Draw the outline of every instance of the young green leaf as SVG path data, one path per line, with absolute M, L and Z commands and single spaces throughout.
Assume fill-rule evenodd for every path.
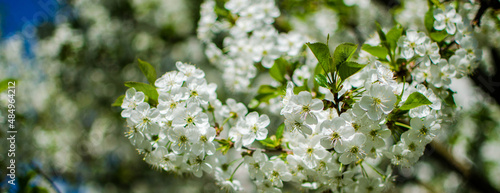
M 334 65 L 336 68 L 345 62 L 349 61 L 355 52 L 358 46 L 358 45 L 350 43 L 344 43 L 337 46 L 337 47 L 334 52 Z
M 419 92 L 413 92 L 413 93 L 409 95 L 409 96 L 405 102 L 399 109 L 402 110 L 408 110 L 424 105 L 431 105 L 432 103 L 432 102 L 428 100 L 425 96 Z
M 270 148 L 275 148 L 279 146 L 280 144 L 280 142 L 275 138 L 277 137 L 273 135 L 273 136 L 267 138 L 263 140 L 258 141 L 263 145 Z
M 283 133 L 285 128 L 285 124 L 284 123 L 282 124 L 277 128 L 276 135 L 275 135 L 278 140 L 282 138 L 283 137 Z
M 349 77 L 358 72 L 363 68 L 366 66 L 355 62 L 347 62 L 341 65 L 340 66 L 338 72 L 339 75 L 342 80 L 343 81 L 347 79 Z
M 143 73 L 146 77 L 148 81 L 151 85 L 155 85 L 154 84 L 157 78 L 157 74 L 155 69 L 152 65 L 145 61 L 143 61 L 140 59 L 138 59 L 139 68 L 140 68 Z
M 29 187 L 27 190 L 27 192 L 31 192 L 42 193 L 49 193 L 48 189 L 44 187 L 39 186 L 35 186 L 33 187 Z
M 156 105 L 158 100 L 158 93 L 155 87 L 149 84 L 147 84 L 140 82 L 125 82 L 125 86 L 132 88 L 132 87 L 136 89 L 137 91 L 141 91 L 150 99 L 150 103 L 153 105 Z M 152 99 L 152 102 L 151 101 Z
M 274 147 L 274 142 L 269 138 L 267 138 L 263 140 L 258 141 L 261 143 L 261 144 L 267 147 L 269 147 L 274 148 L 275 146 Z
M 366 44 L 365 43 L 362 47 L 362 51 L 363 50 L 380 59 L 385 60 L 388 54 L 388 52 L 386 48 L 381 46 L 373 46 Z
M 449 105 L 454 108 L 456 107 L 456 104 L 453 96 L 454 92 L 452 90 L 448 89 L 447 92 L 448 92 L 448 96 L 445 98 L 444 99 L 445 103 Z
M 318 84 L 320 86 L 327 88 L 329 88 L 327 78 L 322 74 L 318 74 L 315 76 L 315 80 Z
M 424 23 L 425 27 L 429 33 L 433 31 L 434 20 L 435 20 L 433 13 L 434 9 L 432 5 L 426 13 L 424 17 Z
M 379 23 L 377 22 L 375 22 L 376 26 L 376 29 L 380 39 L 382 42 L 386 42 L 386 36 L 384 32 L 383 32 L 381 27 Z
M 440 42 L 444 40 L 448 35 L 448 34 L 444 29 L 443 31 L 439 31 L 433 32 L 430 33 L 430 37 L 433 41 Z
M 276 59 L 273 66 L 270 68 L 269 72 L 272 78 L 273 78 L 277 81 L 282 83 L 286 83 L 285 74 L 286 76 L 286 69 L 288 65 L 289 67 L 288 61 L 280 57 L 281 58 Z
M 8 82 L 14 82 L 18 83 L 17 82 L 15 79 L 7 78 L 9 79 L 5 79 L 1 81 L 0 82 L 0 93 L 8 89 Z
M 317 42 L 318 43 L 306 43 L 306 44 L 311 50 L 317 59 L 319 63 L 325 72 L 326 73 L 328 73 L 334 71 L 334 66 L 331 65 L 332 60 L 328 46 L 325 44 Z
M 123 101 L 124 97 L 125 99 L 125 95 L 120 95 L 122 96 L 119 96 L 111 106 L 115 107 L 119 107 L 122 105 Z
M 275 93 L 277 90 L 278 89 L 274 87 L 269 85 L 261 85 L 258 90 L 258 94 L 264 94 Z
M 400 38 L 403 31 L 403 28 L 398 24 L 397 24 L 386 34 L 387 42 L 391 51 L 394 52 L 397 46 L 397 43 L 399 39 Z
M 261 103 L 263 102 L 267 103 L 271 99 L 276 97 L 279 96 L 279 90 L 276 88 L 269 85 L 261 85 L 258 90 L 258 95 L 254 97 L 257 100 Z
M 260 101 L 254 98 L 253 100 L 252 98 L 248 105 L 248 108 L 251 109 L 256 109 L 261 103 Z

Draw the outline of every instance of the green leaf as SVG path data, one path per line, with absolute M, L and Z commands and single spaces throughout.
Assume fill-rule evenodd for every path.
M 49 191 L 44 187 L 38 186 L 33 187 L 31 190 L 27 191 L 29 192 L 36 193 L 49 193 Z
M 288 61 L 280 57 L 281 58 L 276 59 L 273 66 L 270 68 L 269 72 L 272 78 L 273 78 L 277 81 L 282 83 L 286 83 L 285 74 L 286 76 L 286 69 L 289 64 L 288 65 Z
M 17 82 L 16 80 L 11 78 L 6 78 L 8 79 L 5 79 L 1 81 L 0 82 L 0 93 L 8 89 L 9 83 L 10 82 L 14 82 L 18 83 Z
M 315 76 L 315 80 L 318 84 L 319 85 L 326 88 L 329 88 L 327 78 L 326 79 L 325 75 L 321 74 L 318 74 Z
M 283 136 L 283 133 L 285 128 L 285 124 L 284 123 L 280 125 L 277 129 L 276 133 L 276 137 L 279 141 Z
M 125 99 L 125 95 L 120 95 L 122 96 L 119 96 L 111 106 L 115 107 L 119 107 L 122 105 L 123 101 L 124 97 Z
M 275 93 L 277 90 L 278 89 L 274 87 L 269 85 L 261 85 L 258 90 L 258 93 L 261 94 Z
M 279 96 L 279 89 L 276 88 L 269 85 L 261 85 L 258 90 L 258 95 L 254 98 L 257 100 L 261 103 L 263 102 L 267 103 L 271 99 L 276 97 Z
M 454 108 L 456 107 L 456 104 L 453 96 L 454 92 L 452 90 L 448 89 L 447 92 L 448 92 L 448 96 L 444 99 L 445 103 L 449 105 Z
M 442 42 L 448 35 L 448 34 L 444 29 L 443 31 L 439 31 L 431 32 L 430 34 L 430 38 L 435 41 L 438 42 Z
M 365 43 L 362 47 L 362 51 L 363 50 L 380 59 L 386 59 L 388 53 L 386 48 L 381 46 L 373 46 L 366 44 Z
M 253 100 L 252 98 L 248 105 L 248 108 L 251 109 L 255 109 L 259 106 L 261 102 L 258 100 L 254 98 Z
M 358 72 L 363 68 L 366 66 L 355 62 L 346 62 L 339 67 L 338 73 L 343 82 L 344 80 L 348 79 L 347 78 Z
M 277 157 L 284 161 L 288 160 L 286 159 L 288 155 L 288 154 L 284 152 L 285 153 L 282 153 Z
M 261 143 L 261 144 L 267 147 L 274 148 L 276 147 L 275 142 L 269 138 L 267 138 L 263 140 L 258 141 Z
M 336 68 L 345 62 L 350 61 L 348 60 L 352 57 L 356 50 L 358 46 L 358 45 L 350 43 L 344 43 L 337 46 L 337 47 L 334 52 L 334 65 Z
M 155 87 L 149 84 L 144 83 L 140 82 L 125 82 L 125 86 L 132 88 L 132 87 L 139 91 L 143 92 L 150 100 L 150 104 L 154 106 L 157 104 L 158 98 L 158 93 Z
M 396 24 L 386 35 L 387 40 L 387 44 L 388 44 L 391 51 L 394 52 L 397 46 L 397 43 L 399 39 L 400 38 L 403 31 L 403 28 L 398 24 Z
M 272 135 L 272 136 L 267 138 L 263 140 L 258 141 L 263 145 L 270 148 L 275 148 L 279 146 L 280 146 L 280 140 L 277 139 L 276 135 Z
M 430 105 L 433 103 L 427 99 L 424 95 L 419 92 L 413 92 L 408 98 L 405 102 L 399 109 L 402 110 L 408 110 L 424 105 Z
M 155 85 L 154 84 L 157 78 L 157 74 L 155 68 L 149 63 L 140 59 L 138 59 L 138 63 L 139 67 L 143 73 L 146 77 L 148 81 L 151 85 Z
M 435 20 L 433 13 L 434 9 L 434 7 L 430 6 L 429 10 L 426 13 L 424 19 L 424 24 L 426 28 L 429 33 L 433 31 L 434 20 Z
M 297 94 L 301 92 L 302 91 L 308 91 L 308 89 L 306 85 L 302 86 L 298 87 L 299 86 L 294 87 L 293 91 L 294 91 L 295 94 Z
M 332 60 L 328 46 L 325 44 L 317 42 L 318 43 L 306 43 L 306 44 L 311 50 L 317 59 L 319 63 L 325 72 L 325 73 L 329 73 L 335 71 L 335 66 L 332 66 Z
M 431 3 L 444 10 L 445 8 L 445 6 L 438 0 L 430 0 Z
M 377 22 L 375 22 L 376 26 L 376 29 L 378 34 L 381 41 L 382 42 L 386 42 L 386 36 L 381 27 L 379 23 Z
M 280 95 L 276 94 L 277 93 L 269 93 L 267 94 L 259 94 L 254 98 L 257 100 L 261 103 L 264 102 L 264 103 L 268 103 L 270 99 L 274 98 Z

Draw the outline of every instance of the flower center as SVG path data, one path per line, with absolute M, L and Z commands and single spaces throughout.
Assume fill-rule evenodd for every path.
M 273 171 L 272 174 L 273 177 L 278 177 L 279 175 L 280 174 L 276 171 Z
M 179 139 L 181 143 L 185 143 L 189 140 L 188 139 L 185 135 L 182 135 L 182 137 L 181 135 Z
M 370 131 L 369 135 L 373 137 L 372 138 L 376 137 L 377 135 L 377 130 L 374 130 Z
M 314 150 L 312 148 L 308 148 L 307 151 L 308 154 L 312 154 Z
M 350 150 L 351 153 L 356 154 L 359 152 L 359 148 L 357 146 L 353 146 Z
M 190 124 L 194 122 L 193 118 L 192 117 L 188 117 L 186 120 L 188 124 Z
M 200 141 L 205 142 L 209 141 L 208 140 L 206 136 L 204 135 L 203 134 L 200 138 Z
M 355 123 L 352 124 L 352 125 L 355 131 L 358 131 L 361 126 L 359 124 Z
M 425 126 L 423 127 L 419 130 L 420 132 L 420 134 L 425 135 L 427 135 L 428 130 Z
M 416 145 L 413 143 L 412 143 L 408 145 L 408 149 L 413 152 L 416 150 Z
M 304 113 L 305 112 L 309 112 L 310 111 L 310 107 L 308 105 L 304 105 L 303 107 L 302 105 L 302 112 Z

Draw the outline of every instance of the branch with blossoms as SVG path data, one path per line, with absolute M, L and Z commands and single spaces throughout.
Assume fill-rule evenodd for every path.
M 297 32 L 279 33 L 272 24 L 280 13 L 273 1 L 264 0 L 254 4 L 244 1 L 208 1 L 202 4 L 198 33 L 199 38 L 206 44 L 207 54 L 211 62 L 222 70 L 225 83 L 236 92 L 244 92 L 251 84 L 260 68 L 274 80 L 269 84 L 261 84 L 251 102 L 247 105 L 230 98 L 223 103 L 217 97 L 215 84 L 207 83 L 204 72 L 193 65 L 180 62 L 176 63 L 177 71 L 168 72 L 158 78 L 155 70 L 149 63 L 139 60 L 139 66 L 150 84 L 129 81 L 125 84 L 129 89 L 114 104 L 123 108 L 122 115 L 126 120 L 129 128 L 127 135 L 135 147 L 145 156 L 144 160 L 148 163 L 175 173 L 191 173 L 200 178 L 204 173 L 212 174 L 219 185 L 229 190 L 240 191 L 242 185 L 234 176 L 237 170 L 243 167 L 248 169 L 250 177 L 261 192 L 280 192 L 284 181 L 304 190 L 326 190 L 335 192 L 370 191 L 381 192 L 392 187 L 392 167 L 411 167 L 423 155 L 425 148 L 452 119 L 455 107 L 453 92 L 449 87 L 451 79 L 465 76 L 476 67 L 481 56 L 470 30 L 454 7 L 432 1 L 425 16 L 425 25 L 427 32 L 404 28 L 398 24 L 386 31 L 376 22 L 376 37 L 361 46 L 361 50 L 357 55 L 358 45 L 350 43 L 341 43 L 331 52 L 328 37 L 326 44 L 320 42 L 310 43 L 306 37 Z M 270 135 L 271 120 L 268 116 L 279 117 L 281 123 L 274 134 Z M 224 35 L 224 48 L 220 48 L 215 42 L 219 35 Z

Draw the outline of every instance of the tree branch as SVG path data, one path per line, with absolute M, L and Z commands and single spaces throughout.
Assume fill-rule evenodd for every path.
M 425 148 L 435 150 L 429 155 L 434 159 L 439 162 L 445 167 L 451 170 L 456 172 L 461 175 L 468 186 L 478 191 L 486 193 L 500 193 L 500 191 L 493 186 L 481 173 L 477 172 L 473 166 L 463 164 L 457 161 L 457 158 L 450 153 L 445 146 L 437 142 L 433 141 Z
M 479 88 L 480 88 L 487 94 L 496 101 L 497 104 L 500 104 L 500 75 L 497 69 L 495 74 L 493 75 L 489 75 L 481 69 L 477 68 L 470 77 Z M 499 50 L 495 48 L 490 49 L 493 60 L 493 61 L 497 68 L 499 67 L 500 61 Z

